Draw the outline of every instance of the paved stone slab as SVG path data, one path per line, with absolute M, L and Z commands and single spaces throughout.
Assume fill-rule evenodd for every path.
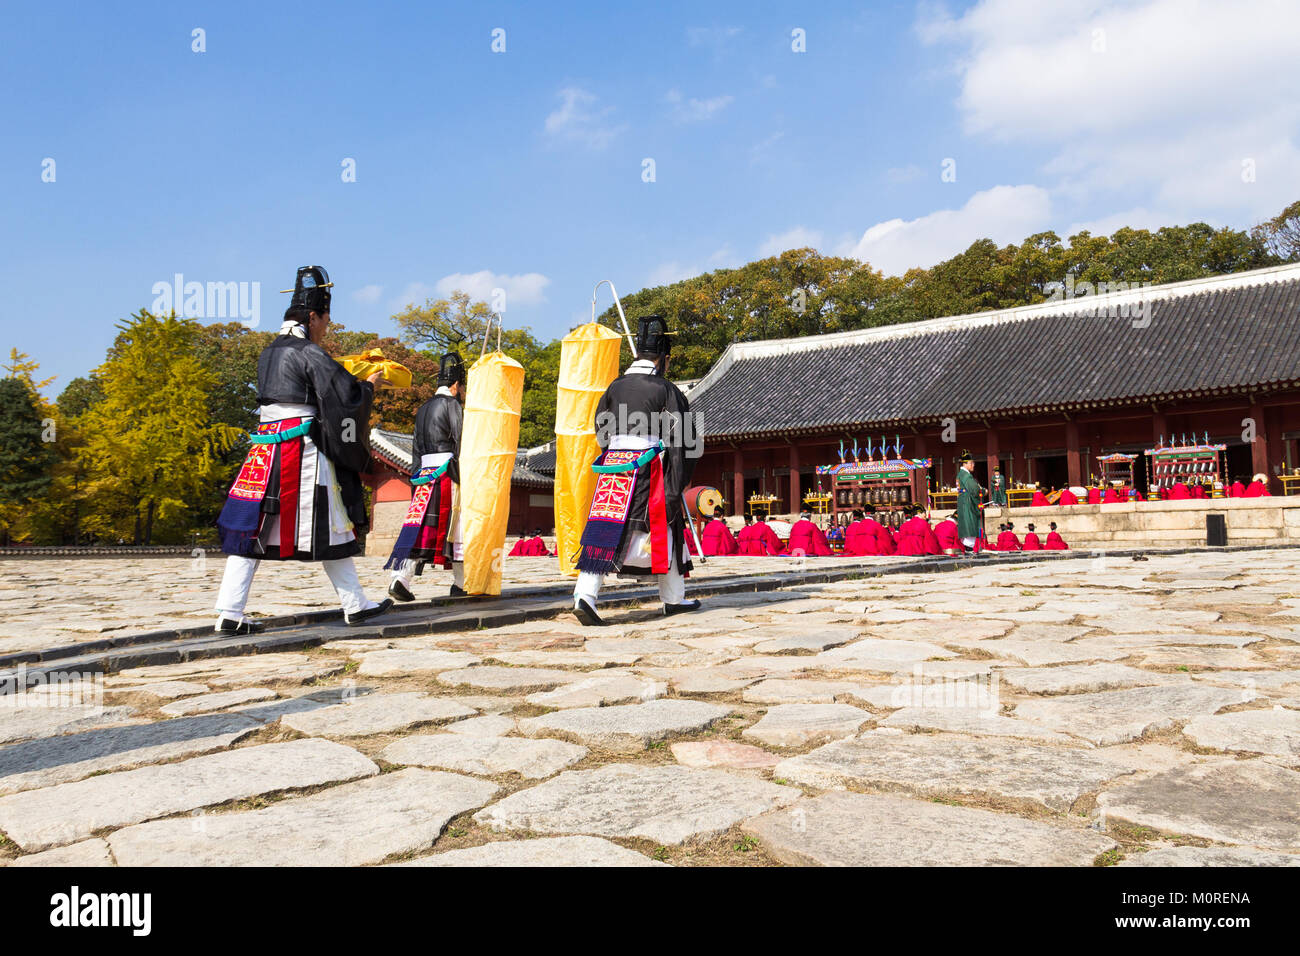
M 790 679 L 772 678 L 746 688 L 741 696 L 745 702 L 768 704 L 799 703 L 833 703 L 841 696 L 858 696 L 865 686 L 857 682 L 808 679 Z
M 242 715 L 216 714 L 97 730 L 16 744 L 0 750 L 0 795 L 78 780 L 95 773 L 222 749 L 257 730 L 262 724 Z
M 881 722 L 880 726 L 897 728 L 909 731 L 943 731 L 979 736 L 1011 737 L 1069 743 L 1074 739 L 1069 736 L 1046 729 L 1040 724 L 1001 715 L 994 706 L 986 708 L 954 707 L 925 707 L 900 709 Z
M 114 684 L 114 675 L 105 679 L 105 693 L 123 694 L 138 693 L 165 699 L 173 699 L 192 695 L 208 693 L 209 688 L 206 684 L 184 681 L 164 681 L 140 684 Z
M 1132 650 L 1111 645 L 1085 642 L 1081 640 L 1068 642 L 1028 641 L 1012 638 L 983 642 L 980 647 L 1000 657 L 1018 661 L 1032 667 L 1055 664 L 1118 660 L 1132 655 Z
M 0 829 L 24 850 L 31 852 L 88 838 L 96 830 L 118 827 L 261 794 L 351 780 L 378 773 L 378 766 L 351 748 L 322 740 L 300 740 L 233 750 L 174 763 L 97 776 L 75 782 L 0 797 Z
M 1074 694 L 1189 681 L 1190 677 L 1167 675 L 1115 663 L 1096 663 L 1034 668 L 1007 668 L 999 670 L 999 679 L 1009 687 L 1035 694 Z
M 667 692 L 667 685 L 661 682 L 637 677 L 625 671 L 606 674 L 597 672 L 585 678 L 549 691 L 529 695 L 525 700 L 530 704 L 555 708 L 595 707 L 652 700 L 662 696 Z
M 780 654 L 803 652 L 817 652 L 844 645 L 861 637 L 860 628 L 839 626 L 809 626 L 801 621 L 801 625 L 763 628 L 764 635 L 772 635 L 752 646 L 755 653 Z
M 342 672 L 344 663 L 301 653 L 271 653 L 237 657 L 211 658 L 172 664 L 144 666 L 122 670 L 117 677 L 124 683 L 135 683 L 173 681 L 195 681 L 219 687 L 229 687 L 276 682 L 304 683 Z
M 1300 760 L 1300 712 L 1284 709 L 1241 711 L 1218 715 L 1193 718 L 1183 729 L 1183 734 L 1200 747 L 1227 751 L 1268 754 Z
M 1205 847 L 1177 846 L 1153 849 L 1145 852 L 1132 852 L 1117 865 L 1124 867 L 1300 867 L 1300 855 L 1265 851 L 1244 847 Z
M 641 658 L 641 654 L 623 653 L 596 654 L 583 649 L 569 650 L 530 650 L 495 653 L 491 655 L 493 659 L 512 666 L 567 668 L 581 668 L 590 671 L 594 669 L 631 665 Z
M 667 765 L 651 767 L 615 764 L 591 771 L 568 771 L 547 782 L 513 794 L 474 815 L 477 823 L 501 830 L 526 830 L 541 833 L 580 833 L 611 837 L 640 837 L 668 845 L 706 839 L 723 832 L 741 820 L 786 805 L 801 796 L 796 788 L 775 785 L 749 776 L 722 771 Z
M 1090 866 L 1098 855 L 1116 846 L 1113 841 L 1091 830 L 1062 826 L 980 809 L 945 805 L 888 795 L 835 792 L 800 801 L 792 807 L 767 813 L 745 823 L 743 829 L 757 838 L 763 850 L 785 864 L 801 866 Z
M 1247 650 L 1207 647 L 1159 647 L 1142 651 L 1140 661 L 1144 667 L 1157 668 L 1181 668 L 1184 672 L 1234 668 L 1248 668 L 1262 662 L 1258 656 Z
M 1218 671 L 1193 675 L 1194 680 L 1215 684 L 1228 684 L 1241 687 L 1253 692 L 1300 688 L 1300 671 L 1290 670 L 1245 670 L 1243 671 Z M 1253 698 L 1246 695 L 1241 702 L 1245 702 Z
M 115 865 L 112 859 L 107 842 L 97 837 L 73 844 L 23 856 L 14 861 L 11 865 L 17 867 L 110 867 Z
M 478 667 L 446 671 L 437 675 L 437 681 L 443 685 L 453 687 L 465 685 L 480 689 L 523 694 L 549 690 L 582 679 L 584 674 L 554 669 L 483 665 Z
M 480 775 L 515 773 L 530 779 L 546 778 L 582 759 L 590 752 L 586 747 L 556 740 L 539 740 L 499 737 L 495 738 L 447 734 L 409 736 L 387 746 L 379 754 L 380 758 L 392 764 L 434 767 Z
M 783 758 L 757 747 L 728 740 L 684 741 L 674 743 L 669 747 L 678 763 L 690 767 L 712 767 L 736 769 L 768 769 L 775 766 Z
M 516 718 L 498 714 L 477 717 L 469 718 L 444 725 L 441 729 L 451 733 L 477 737 L 502 737 L 516 730 Z
M 479 663 L 481 659 L 469 653 L 432 649 L 401 649 L 378 650 L 361 655 L 360 664 L 357 670 L 358 676 L 405 676 L 416 674 L 432 673 L 468 667 Z
M 872 632 L 881 637 L 892 634 L 914 641 L 937 643 L 949 643 L 955 640 L 979 641 L 1003 637 L 1015 626 L 1011 621 L 985 619 L 981 616 L 967 618 L 935 621 L 929 620 L 919 620 L 906 623 L 895 631 L 888 628 L 874 628 Z M 988 607 L 972 613 L 982 615 L 988 613 Z
M 437 722 L 475 715 L 475 711 L 451 700 L 429 697 L 417 692 L 387 694 L 379 693 L 358 697 L 350 701 L 332 706 L 283 715 L 281 724 L 308 735 L 349 737 L 394 732 L 420 723 Z
M 598 837 L 582 836 L 568 836 L 498 841 L 478 846 L 430 855 L 396 865 L 406 867 L 631 867 L 668 865 Z
M 248 688 L 211 694 L 205 694 L 181 699 L 159 707 L 160 712 L 169 716 L 182 716 L 217 711 L 240 704 L 274 699 L 277 695 L 275 691 L 263 688 Z
M 1156 687 L 1142 687 L 1088 694 L 1080 694 L 1021 703 L 1015 707 L 1015 716 L 1042 722 L 1044 726 L 1088 740 L 1098 745 L 1121 743 L 1141 736 L 1145 733 L 1169 728 L 1178 722 L 1197 716 L 1211 714 L 1225 706 L 1240 702 L 1240 692 L 1232 689 L 1190 684 Z
M 409 768 L 334 787 L 309 796 L 288 799 L 259 810 L 208 815 L 200 831 L 189 817 L 149 822 L 118 830 L 107 839 L 120 866 L 356 866 L 378 862 L 391 855 L 428 849 L 452 817 L 484 804 L 500 789 L 490 782 L 450 773 Z
M 829 670 L 861 670 L 894 673 L 902 666 L 933 659 L 955 658 L 957 654 L 935 644 L 917 641 L 864 638 L 851 644 L 836 648 L 808 658 L 797 658 L 807 666 Z
M 798 747 L 815 741 L 842 737 L 856 732 L 873 718 L 869 712 L 847 704 L 831 703 L 827 704 L 783 704 L 772 707 L 757 723 L 743 731 L 742 736 L 770 746 L 785 747 Z
M 1144 826 L 1169 833 L 1184 834 L 1216 841 L 1279 849 L 1300 849 L 1300 774 L 1261 760 L 1220 760 L 1178 768 L 1114 785 L 1097 796 L 1107 827 L 1118 821 Z
M 758 680 L 759 676 L 736 677 L 724 672 L 720 672 L 714 667 L 645 667 L 637 668 L 637 672 L 656 679 L 667 680 L 675 692 L 682 694 L 698 694 L 729 693 L 741 689 Z
M 130 719 L 133 713 L 132 708 L 124 706 L 81 705 L 77 706 L 45 706 L 38 703 L 0 706 L 0 745 L 33 739 L 53 737 L 58 735 L 121 723 Z
M 773 776 L 812 786 L 839 789 L 854 786 L 896 791 L 927 798 L 978 797 L 1067 811 L 1079 797 L 1132 770 L 1090 749 L 1055 747 L 997 739 L 968 740 L 956 737 L 875 732 L 830 743 L 809 753 L 787 759 L 776 767 Z
M 693 649 L 676 641 L 646 637 L 593 637 L 585 641 L 584 648 L 588 653 L 599 654 L 634 654 L 640 657 L 652 654 L 689 654 Z M 657 632 L 661 632 L 665 624 L 658 622 L 651 629 Z
M 531 737 L 556 737 L 612 751 L 628 753 L 647 749 L 650 744 L 673 735 L 700 731 L 729 714 L 731 708 L 702 702 L 677 699 L 660 699 L 645 703 L 591 708 L 575 708 L 517 721 L 520 732 Z

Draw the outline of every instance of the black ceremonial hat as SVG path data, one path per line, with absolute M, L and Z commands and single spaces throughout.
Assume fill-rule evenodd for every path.
M 459 354 L 453 351 L 445 354 L 441 357 L 437 382 L 438 386 L 449 386 L 455 384 L 465 384 L 465 370 L 463 362 Z
M 972 456 L 969 451 L 964 451 L 959 460 L 961 463 L 972 461 L 974 460 Z
M 293 293 L 289 309 L 300 309 L 321 314 L 327 313 L 330 309 L 331 297 L 330 288 L 334 285 L 323 267 L 313 265 L 298 268 L 294 289 L 280 291 Z
M 671 348 L 671 336 L 675 333 L 669 332 L 665 318 L 659 313 L 638 318 L 638 329 L 636 339 L 637 354 L 668 355 Z

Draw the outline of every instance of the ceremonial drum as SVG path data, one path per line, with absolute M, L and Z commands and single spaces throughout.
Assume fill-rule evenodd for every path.
M 693 486 L 685 490 L 684 494 L 687 509 L 693 518 L 712 519 L 716 507 L 723 506 L 723 496 L 717 489 L 710 486 Z

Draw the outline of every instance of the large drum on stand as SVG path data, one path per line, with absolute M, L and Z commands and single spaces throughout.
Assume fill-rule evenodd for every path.
M 684 496 L 689 515 L 694 520 L 712 520 L 714 513 L 714 509 L 723 505 L 723 496 L 719 490 L 710 486 L 693 486 L 686 489 Z

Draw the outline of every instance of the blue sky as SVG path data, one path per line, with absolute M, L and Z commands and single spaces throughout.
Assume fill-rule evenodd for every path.
M 322 263 L 337 283 L 333 316 L 348 327 L 390 332 L 393 311 L 459 287 L 481 294 L 506 289 L 506 321 L 549 339 L 588 317 L 592 285 L 610 277 L 623 293 L 802 245 L 864 259 L 890 273 L 944 259 L 983 235 L 1008 243 L 1036 231 L 1205 221 L 1245 228 L 1298 197 L 1300 75 L 1289 38 L 1300 34 L 1300 5 L 1257 0 L 1235 3 L 986 0 L 962 4 L 715 3 L 603 4 L 176 3 L 7 5 L 0 15 L 0 273 L 0 351 L 16 345 L 58 377 L 50 393 L 101 362 L 117 320 L 154 302 L 160 281 L 260 283 L 260 328 L 275 328 L 297 265 Z M 492 52 L 493 29 L 505 29 L 505 53 Z M 805 33 L 806 53 L 792 50 L 792 30 Z M 355 183 L 341 178 L 346 159 L 355 160 Z M 204 30 L 205 52 L 193 52 L 195 28 Z M 643 182 L 644 160 L 654 160 L 655 182 Z M 51 158 L 55 181 L 41 180 Z

